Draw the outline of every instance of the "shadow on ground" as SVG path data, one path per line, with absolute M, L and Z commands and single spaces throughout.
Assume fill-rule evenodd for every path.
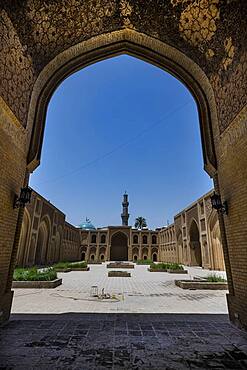
M 247 333 L 239 330 L 230 324 L 227 315 L 173 314 L 92 314 L 65 313 L 67 314 L 13 314 L 9 322 L 0 328 L 0 369 L 81 369 L 168 369 L 247 369 Z

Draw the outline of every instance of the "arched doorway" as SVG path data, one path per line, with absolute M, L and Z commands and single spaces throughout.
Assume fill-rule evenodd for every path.
M 21 231 L 19 245 L 17 255 L 17 266 L 23 266 L 27 264 L 28 256 L 28 250 L 30 227 L 30 218 L 29 213 L 25 207 Z
M 153 262 L 157 262 L 157 253 L 153 253 L 152 258 Z
M 182 233 L 180 229 L 179 232 L 177 236 L 177 240 L 178 256 L 178 262 L 181 263 L 185 263 L 184 261 L 183 250 Z
M 119 233 L 114 234 L 111 239 L 110 256 L 110 260 L 113 261 L 127 261 L 128 259 L 128 239 L 127 235 L 121 232 L 117 232 Z
M 196 222 L 193 220 L 191 224 L 189 233 L 190 241 L 190 247 L 191 263 L 189 263 L 193 266 L 202 266 L 202 257 L 200 239 L 199 230 Z
M 60 229 L 58 230 L 56 234 L 55 245 L 54 262 L 58 262 L 60 259 L 60 255 L 61 241 L 62 237 L 61 239 L 61 233 Z
M 38 236 L 36 249 L 35 256 L 35 264 L 38 265 L 42 265 L 46 263 L 46 259 L 47 249 L 49 238 L 49 228 L 46 220 L 43 220 L 40 224 L 38 232 Z
M 218 216 L 216 211 L 213 211 L 209 221 L 210 241 L 211 244 L 212 268 L 216 270 L 224 270 L 225 268 L 223 250 L 222 246 L 220 230 Z

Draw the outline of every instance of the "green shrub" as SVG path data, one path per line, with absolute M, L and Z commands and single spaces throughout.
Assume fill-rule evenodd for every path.
M 55 270 L 52 268 L 48 268 L 44 270 L 38 270 L 36 266 L 31 268 L 19 268 L 15 269 L 13 279 L 15 281 L 49 281 L 54 280 L 57 278 L 57 274 Z
M 68 267 L 69 262 L 62 262 L 63 261 L 56 263 L 54 266 L 53 265 L 54 269 L 67 269 Z
M 184 270 L 183 266 L 177 263 L 170 263 L 168 269 L 173 270 Z
M 166 269 L 177 270 L 182 270 L 184 269 L 183 266 L 177 263 L 168 263 L 163 262 L 159 263 L 152 263 L 150 266 L 150 268 L 155 269 L 161 269 L 168 270 Z
M 137 260 L 136 263 L 138 265 L 149 265 L 153 263 L 154 262 L 150 259 L 145 259 L 147 260 Z
M 224 278 L 216 274 L 210 274 L 209 276 L 208 274 L 206 278 L 208 282 L 226 282 L 228 281 Z
M 157 264 L 152 262 L 150 265 L 150 268 L 155 269 L 162 269 L 166 270 L 167 269 L 169 264 L 167 263 L 157 263 Z

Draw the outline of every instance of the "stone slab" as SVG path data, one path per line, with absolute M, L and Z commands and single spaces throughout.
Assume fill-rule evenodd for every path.
M 55 288 L 63 283 L 61 278 L 59 278 L 51 281 L 13 281 L 12 286 L 12 288 L 21 288 L 40 289 L 48 289 Z

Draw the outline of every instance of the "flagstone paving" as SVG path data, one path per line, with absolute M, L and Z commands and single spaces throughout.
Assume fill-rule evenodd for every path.
M 226 295 L 226 291 L 216 291 L 202 290 L 198 291 L 188 290 L 183 290 L 175 285 L 174 279 L 188 279 L 194 276 L 204 276 L 213 272 L 194 267 L 188 267 L 189 275 L 171 274 L 160 272 L 149 272 L 146 266 L 135 266 L 135 269 L 127 269 L 131 274 L 131 278 L 125 277 L 107 277 L 108 270 L 105 263 L 101 265 L 91 265 L 89 272 L 82 272 L 78 271 L 58 274 L 63 280 L 63 284 L 55 289 L 15 289 L 12 313 L 61 313 L 70 312 L 137 313 L 227 313 Z M 105 293 L 114 294 L 117 299 L 101 300 L 90 296 L 90 291 L 92 285 L 97 285 L 100 293 L 104 287 Z M 225 272 L 216 272 L 221 275 L 225 277 Z
M 75 370 L 100 369 L 133 369 L 137 370 L 156 369 L 178 370 L 183 369 L 247 369 L 247 334 L 232 326 L 228 321 L 227 315 L 165 314 L 86 314 L 73 313 L 75 314 L 55 314 L 51 315 L 27 314 L 14 314 L 9 322 L 0 329 L 0 369 L 8 370 L 15 369 L 23 370 L 36 369 L 71 369 Z

